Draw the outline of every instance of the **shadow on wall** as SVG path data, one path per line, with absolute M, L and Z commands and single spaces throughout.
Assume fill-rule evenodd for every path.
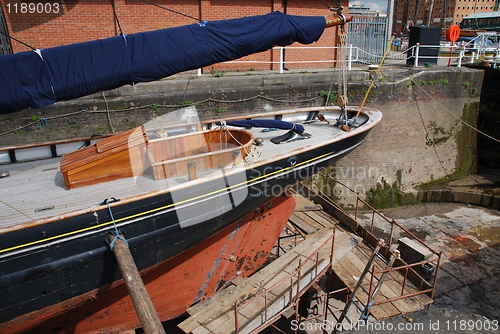
M 59 18 L 73 9 L 81 0 L 47 0 L 49 1 L 39 2 L 11 1 L 4 4 L 4 13 L 11 25 L 11 33 L 15 33 L 35 27 Z

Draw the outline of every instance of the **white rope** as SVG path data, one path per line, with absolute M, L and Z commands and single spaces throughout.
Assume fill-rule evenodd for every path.
M 442 108 L 465 125 L 488 138 L 489 138 L 497 142 L 500 142 L 500 140 L 489 135 L 469 124 L 454 114 L 445 107 L 442 105 L 437 101 L 429 94 L 412 78 L 412 82 L 418 87 L 432 100 L 436 103 Z
M 224 129 L 224 132 L 229 133 L 229 134 L 236 142 L 239 146 L 243 148 L 246 154 L 246 156 L 243 160 L 246 164 L 259 160 L 262 155 L 260 148 L 256 149 L 257 145 L 252 145 L 250 152 L 249 152 L 243 144 L 235 137 L 233 135 L 229 129 L 227 127 L 226 121 L 221 120 L 220 123 L 219 127 L 221 128 L 221 133 Z
M 249 153 L 248 152 L 245 158 L 244 157 L 244 161 L 247 165 L 248 164 L 252 163 L 260 159 L 262 155 L 262 151 L 261 148 L 256 145 L 252 145 L 251 149 Z

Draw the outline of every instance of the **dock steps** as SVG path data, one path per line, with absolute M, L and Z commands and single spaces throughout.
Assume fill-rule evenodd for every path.
M 264 328 L 285 311 L 295 306 L 295 302 L 330 266 L 331 243 L 334 238 L 334 250 L 333 263 L 337 262 L 344 256 L 349 253 L 361 238 L 347 232 L 337 231 L 332 228 L 323 228 L 313 233 L 295 247 L 249 278 L 240 278 L 233 287 L 222 291 L 210 298 L 186 310 L 190 317 L 178 326 L 185 332 L 197 334 L 208 333 L 249 333 L 260 328 Z M 236 331 L 236 322 L 239 326 Z
M 314 202 L 299 195 L 294 195 L 297 204 L 283 232 L 282 245 L 287 245 L 289 250 L 249 278 L 239 277 L 231 282 L 230 286 L 218 292 L 210 298 L 187 309 L 189 317 L 177 326 L 186 333 L 200 334 L 211 333 L 256 333 L 270 325 L 282 315 L 288 318 L 293 313 L 297 318 L 297 306 L 303 294 L 330 268 L 331 279 L 336 281 L 337 288 L 343 286 L 350 294 L 355 288 L 374 250 L 377 238 L 358 222 L 334 203 L 322 196 L 313 197 Z M 388 261 L 393 251 L 389 246 L 382 249 L 371 263 L 369 273 L 361 283 L 356 292 L 353 305 L 358 309 L 351 311 L 345 321 L 357 322 L 359 316 L 363 313 L 369 321 L 378 320 L 419 310 L 432 303 L 432 286 L 416 273 L 400 258 L 388 265 Z M 338 322 L 340 313 L 344 308 L 345 297 L 326 297 L 331 314 L 328 318 Z M 320 321 L 327 318 L 325 314 L 314 320 L 304 319 L 299 317 L 300 321 Z M 332 238 L 334 245 L 333 257 L 330 258 Z M 374 300 L 369 300 L 368 295 L 374 296 Z M 370 302 L 374 303 L 371 307 L 367 307 Z M 390 267 L 391 271 L 382 273 Z M 297 290 L 297 281 L 301 282 Z M 325 303 L 321 297 L 319 303 Z M 320 309 L 325 306 L 317 304 Z M 280 247 L 278 240 L 278 256 Z

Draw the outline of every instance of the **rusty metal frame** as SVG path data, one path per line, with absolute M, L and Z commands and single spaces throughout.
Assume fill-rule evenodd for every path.
M 440 267 L 442 253 L 436 251 L 425 243 L 414 234 L 401 225 L 393 219 L 388 218 L 360 197 L 358 193 L 343 183 L 326 174 L 320 172 L 319 174 L 327 179 L 327 185 L 329 180 L 336 182 L 356 195 L 356 203 L 355 207 L 354 220 L 358 220 L 359 207 L 361 203 L 371 211 L 370 233 L 373 235 L 375 219 L 376 216 L 380 217 L 384 221 L 390 224 L 391 227 L 388 245 L 392 245 L 394 233 L 394 228 L 397 227 L 410 236 L 421 245 L 434 254 L 433 259 L 391 268 L 384 270 L 372 270 L 372 275 L 370 285 L 370 291 L 375 280 L 375 275 L 395 271 L 404 271 L 404 273 L 401 292 L 399 297 L 394 298 L 371 304 L 374 306 L 383 304 L 394 301 L 408 298 L 423 294 L 429 294 L 431 301 L 434 297 L 438 274 Z M 408 274 L 412 267 L 420 266 L 429 263 L 435 263 L 436 268 L 433 277 L 432 283 L 422 277 L 420 289 L 424 282 L 429 285 L 431 288 L 414 293 L 404 294 L 404 292 L 408 278 Z M 385 256 L 387 259 L 390 251 L 390 247 L 387 247 Z M 369 305 L 370 301 L 369 299 L 366 304 Z
M 256 333 L 274 323 L 285 312 L 290 309 L 294 309 L 296 319 L 298 319 L 298 306 L 302 296 L 308 288 L 318 281 L 327 271 L 331 269 L 333 259 L 335 236 L 335 229 L 333 229 L 332 235 L 326 240 L 308 257 L 303 261 L 299 259 L 299 264 L 294 271 L 274 284 L 270 287 L 239 305 L 236 302 L 234 306 L 235 328 L 235 334 L 239 334 L 239 317 L 238 319 L 239 310 L 243 308 L 258 298 L 263 297 L 265 301 L 264 318 L 265 319 L 262 324 L 249 333 Z M 273 288 L 283 283 L 288 280 L 290 280 L 290 288 L 289 286 L 290 295 L 288 305 L 268 319 L 267 308 L 267 296 Z M 306 285 L 304 292 L 301 292 L 300 282 L 301 278 L 301 270 L 305 264 L 310 261 L 315 261 L 313 270 L 316 278 Z M 327 264 L 324 269 L 318 272 L 319 256 L 319 251 L 331 241 L 330 255 Z M 294 288 L 297 292 L 294 297 L 293 292 Z

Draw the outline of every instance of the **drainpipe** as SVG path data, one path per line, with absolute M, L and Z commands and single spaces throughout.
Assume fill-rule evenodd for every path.
M 283 69 L 287 71 L 290 70 L 284 65 L 286 60 L 286 46 L 282 47 L 280 54 L 280 73 Z M 283 10 L 284 14 L 287 14 L 288 4 L 288 0 L 283 0 Z
M 428 14 L 427 19 L 426 25 L 429 26 L 430 26 L 431 22 L 432 14 L 433 10 L 434 0 L 431 0 L 430 2 Z
M 394 0 L 388 0 L 387 9 L 387 17 L 386 36 L 386 42 L 387 42 L 391 39 L 393 30 L 393 26 L 394 6 Z

